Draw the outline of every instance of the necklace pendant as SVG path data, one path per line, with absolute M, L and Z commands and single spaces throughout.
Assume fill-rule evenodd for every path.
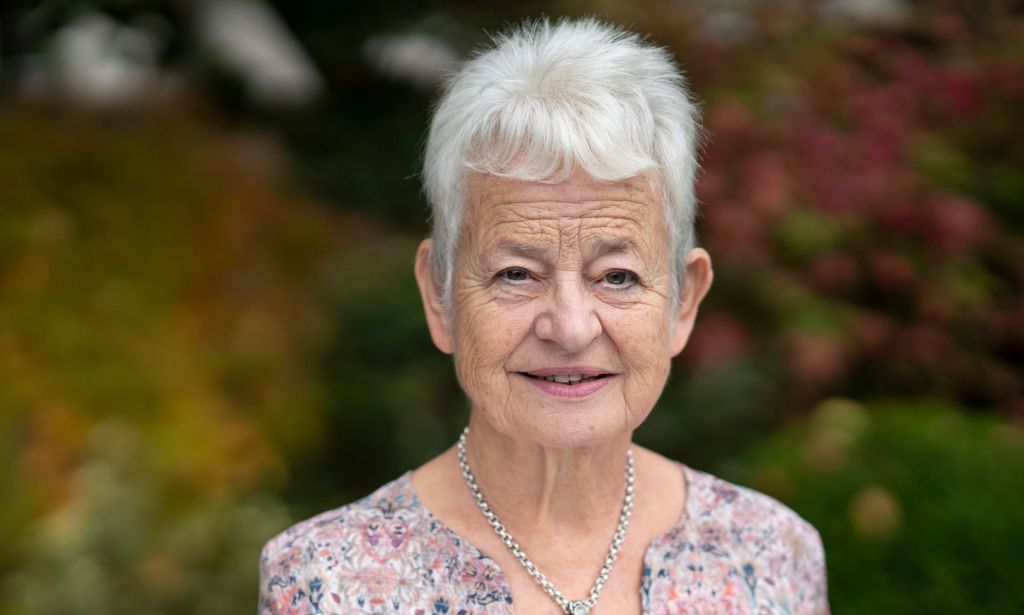
M 570 601 L 567 606 L 567 611 L 568 615 L 588 615 L 590 608 L 586 602 L 587 601 Z

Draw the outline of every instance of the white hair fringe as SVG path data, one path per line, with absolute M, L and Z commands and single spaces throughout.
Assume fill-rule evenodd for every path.
M 697 106 L 690 98 L 685 78 L 666 49 L 644 41 L 640 36 L 593 18 L 552 22 L 546 18 L 527 22 L 493 38 L 493 46 L 479 52 L 451 77 L 434 111 L 425 150 L 423 174 L 424 190 L 432 212 L 432 270 L 445 306 L 451 307 L 452 276 L 470 172 L 479 172 L 526 181 L 552 183 L 564 182 L 576 167 L 601 181 L 618 181 L 649 172 L 661 182 L 672 256 L 674 297 L 678 297 L 685 270 L 685 259 L 695 242 L 693 224 L 696 213 L 694 182 L 698 166 L 697 153 L 702 137 Z

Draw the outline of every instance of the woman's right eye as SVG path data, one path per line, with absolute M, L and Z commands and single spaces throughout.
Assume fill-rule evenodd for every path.
M 498 274 L 503 280 L 513 282 L 520 282 L 527 281 L 530 277 L 529 272 L 522 268 L 514 267 L 503 270 Z

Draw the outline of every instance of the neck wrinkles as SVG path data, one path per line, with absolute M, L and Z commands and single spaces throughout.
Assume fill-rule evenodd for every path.
M 587 534 L 614 526 L 622 507 L 625 490 L 626 452 L 631 444 L 629 434 L 601 446 L 562 449 L 546 448 L 535 443 L 523 442 L 494 431 L 484 420 L 472 420 L 466 448 L 469 465 L 487 502 L 510 531 L 530 532 L 535 535 L 558 532 L 563 535 L 576 533 Z

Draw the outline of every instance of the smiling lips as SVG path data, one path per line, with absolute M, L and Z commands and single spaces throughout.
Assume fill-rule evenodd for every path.
M 591 367 L 567 367 L 565 368 L 549 368 L 519 373 L 527 378 L 532 384 L 545 393 L 552 396 L 563 399 L 579 399 L 588 397 L 603 388 L 615 374 Z

